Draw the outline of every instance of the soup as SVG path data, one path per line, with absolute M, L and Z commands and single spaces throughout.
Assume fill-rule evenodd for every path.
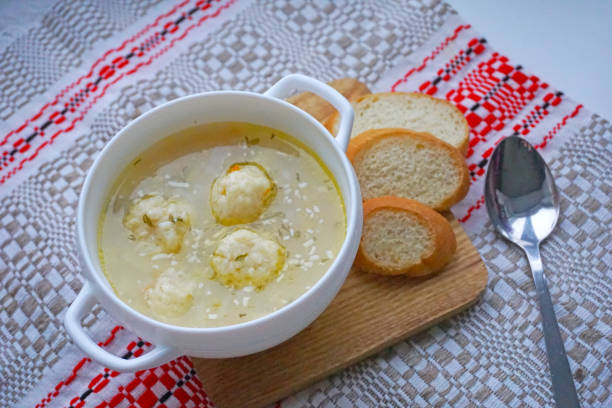
M 252 124 L 225 122 L 196 126 L 169 136 L 148 149 L 127 166 L 112 189 L 100 220 L 99 233 L 99 254 L 103 271 L 117 295 L 131 307 L 157 320 L 186 327 L 213 327 L 237 324 L 269 314 L 293 301 L 315 284 L 329 268 L 339 251 L 345 238 L 346 224 L 343 202 L 334 178 L 319 159 L 304 144 L 277 130 Z

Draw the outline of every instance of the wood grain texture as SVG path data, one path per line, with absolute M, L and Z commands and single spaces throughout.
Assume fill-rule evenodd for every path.
M 478 253 L 458 222 L 449 212 L 446 216 L 450 221 L 457 238 L 457 251 L 452 261 L 440 273 L 428 278 L 386 277 L 364 273 L 353 268 L 340 292 L 321 316 L 303 331 L 291 339 L 269 350 L 248 356 L 230 359 L 193 359 L 195 367 L 207 393 L 219 408 L 248 408 L 265 406 L 297 391 L 312 383 L 406 338 L 464 309 L 476 301 L 487 285 L 487 271 Z M 302 94 L 292 98 L 292 102 L 313 114 L 317 119 L 322 120 L 334 111 L 319 106 L 312 95 L 308 97 Z M 333 83 L 341 93 L 352 92 L 368 92 L 366 87 L 355 80 L 345 79 Z

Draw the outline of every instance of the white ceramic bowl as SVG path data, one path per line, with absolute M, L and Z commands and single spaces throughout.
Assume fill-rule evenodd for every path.
M 350 103 L 339 93 L 327 85 L 308 77 L 296 74 L 285 77 L 264 94 L 233 91 L 208 92 L 184 97 L 162 105 L 141 116 L 123 129 L 110 141 L 93 164 L 85 181 L 80 197 L 77 222 L 78 244 L 85 282 L 81 291 L 66 313 L 65 326 L 72 339 L 88 356 L 107 367 L 119 371 L 135 371 L 160 365 L 182 354 L 210 358 L 234 357 L 257 352 L 274 346 L 290 338 L 302 330 L 321 314 L 337 293 L 348 275 L 359 244 L 362 222 L 362 200 L 356 176 L 344 153 L 348 144 L 354 114 Z M 110 188 L 125 167 L 144 150 L 161 139 L 179 130 L 198 124 L 224 121 L 248 122 L 278 129 L 300 140 L 314 150 L 336 178 L 346 207 L 347 227 L 345 240 L 337 257 L 327 272 L 312 288 L 293 302 L 275 312 L 258 319 L 235 325 L 213 328 L 188 328 L 159 322 L 133 309 L 118 298 L 101 270 L 98 254 L 97 238 L 98 220 Z M 84 331 L 80 321 L 97 302 L 120 322 L 140 336 L 156 345 L 155 349 L 137 358 L 125 360 L 102 349 Z M 310 91 L 328 100 L 341 113 L 341 122 L 338 135 L 335 139 L 320 123 L 307 113 L 281 99 L 295 89 Z

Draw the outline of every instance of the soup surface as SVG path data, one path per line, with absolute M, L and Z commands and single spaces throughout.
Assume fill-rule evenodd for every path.
M 100 220 L 99 249 L 102 267 L 117 295 L 133 308 L 160 321 L 187 327 L 212 327 L 236 324 L 266 315 L 286 305 L 304 293 L 322 277 L 336 256 L 344 240 L 346 229 L 344 206 L 334 179 L 318 158 L 299 142 L 277 130 L 247 123 L 221 122 L 193 127 L 169 136 L 148 149 L 125 169 L 114 186 Z

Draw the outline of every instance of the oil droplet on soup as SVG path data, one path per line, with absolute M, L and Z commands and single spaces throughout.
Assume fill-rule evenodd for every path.
M 187 327 L 211 327 L 231 325 L 261 317 L 281 308 L 299 297 L 314 285 L 330 267 L 345 238 L 346 224 L 344 206 L 334 178 L 314 153 L 292 137 L 274 129 L 246 123 L 222 122 L 193 127 L 169 136 L 148 149 L 128 165 L 114 185 L 100 219 L 99 236 L 99 253 L 104 273 L 118 296 L 131 307 L 160 321 Z

